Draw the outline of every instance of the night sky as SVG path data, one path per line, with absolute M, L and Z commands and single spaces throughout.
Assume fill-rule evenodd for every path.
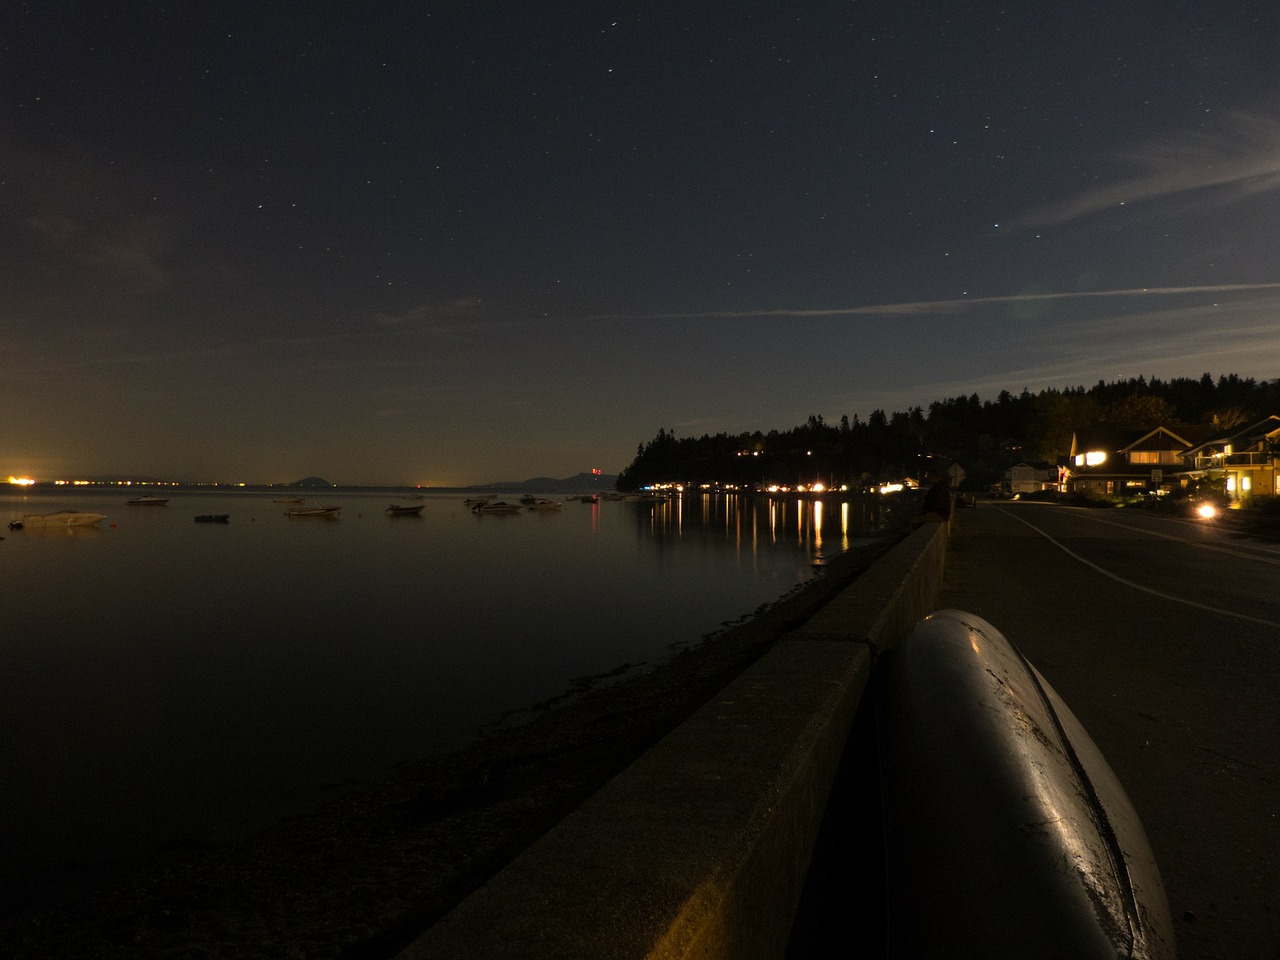
M 48 478 L 128 473 L 192 480 L 275 482 L 317 474 L 339 484 L 454 484 L 620 470 L 661 426 L 682 435 L 790 428 L 819 413 L 830 422 L 976 392 L 983 397 L 1136 376 L 1280 376 L 1280 8 L 1273 2 L 754 2 L 146 2 L 6 2 L 0 13 L 0 473 Z

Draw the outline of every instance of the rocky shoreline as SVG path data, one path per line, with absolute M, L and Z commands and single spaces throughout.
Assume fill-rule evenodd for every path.
M 130 958 L 134 960 L 197 960 L 284 957 L 360 960 L 391 957 L 697 708 L 780 637 L 801 624 L 900 538 L 892 534 L 875 544 L 828 559 L 817 578 L 651 670 L 603 685 L 585 682 L 561 702 L 532 709 L 533 720 L 495 729 L 459 752 L 406 765 L 382 782 L 346 786 L 321 809 L 283 821 L 252 839 L 230 844 L 172 849 L 33 910 L 6 909 L 0 919 L 0 947 L 8 958 Z

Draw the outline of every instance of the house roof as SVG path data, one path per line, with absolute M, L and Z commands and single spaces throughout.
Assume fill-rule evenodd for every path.
M 1229 444 L 1235 447 L 1246 447 L 1255 445 L 1266 439 L 1274 441 L 1280 438 L 1280 416 L 1272 415 L 1230 434 L 1213 436 L 1197 445 L 1192 452 L 1196 453 L 1207 448 L 1223 447 Z
M 1181 452 L 1191 447 L 1192 443 L 1165 427 L 1161 426 L 1149 431 L 1123 447 L 1119 448 L 1119 452 L 1163 450 L 1175 450 Z
M 1074 457 L 1084 452 L 1101 450 L 1109 453 L 1126 453 L 1133 450 L 1147 451 L 1152 450 L 1171 450 L 1181 452 L 1191 447 L 1191 442 L 1165 426 L 1146 429 L 1122 428 L 1107 424 L 1099 424 L 1074 432 L 1070 456 Z

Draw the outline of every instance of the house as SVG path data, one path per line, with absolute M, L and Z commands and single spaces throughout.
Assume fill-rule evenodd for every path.
M 1074 433 L 1069 456 L 1067 486 L 1069 491 L 1102 496 L 1124 496 L 1170 489 L 1181 482 L 1180 473 L 1185 469 L 1184 458 L 1194 447 L 1191 441 L 1163 426 L 1148 430 L 1119 430 L 1104 425 Z
M 1001 487 L 1001 492 L 1006 495 L 1040 492 L 1045 490 L 1058 489 L 1058 468 L 1044 461 L 1030 462 L 1023 461 L 1004 471 Z
M 1273 415 L 1227 435 L 1215 438 L 1192 448 L 1185 454 L 1188 477 L 1196 479 L 1224 480 L 1227 497 L 1232 502 L 1239 503 L 1255 495 L 1280 495 L 1280 416 Z

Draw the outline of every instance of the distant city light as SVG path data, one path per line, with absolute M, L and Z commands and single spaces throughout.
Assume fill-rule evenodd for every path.
M 16 477 L 11 475 L 8 479 L 9 484 L 24 486 L 29 486 L 35 484 L 35 480 L 29 477 Z

